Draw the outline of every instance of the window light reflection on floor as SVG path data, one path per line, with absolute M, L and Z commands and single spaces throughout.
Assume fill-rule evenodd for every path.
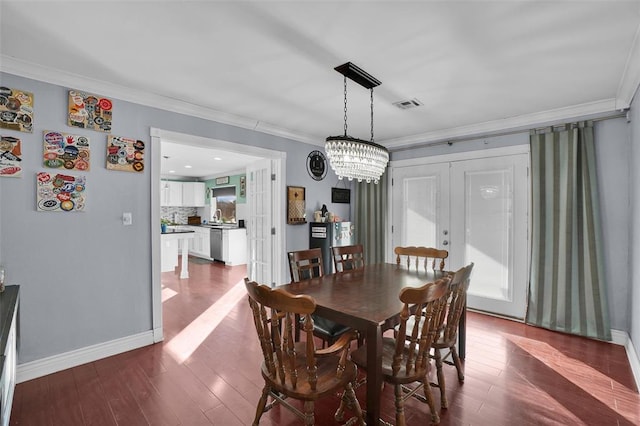
M 612 411 L 624 417 L 633 424 L 640 424 L 640 413 L 637 408 L 627 411 L 616 402 L 620 395 L 634 407 L 638 407 L 640 403 L 640 396 L 633 390 L 597 370 L 581 362 L 577 362 L 549 344 L 519 336 L 505 335 L 507 339 L 536 359 L 541 360 L 545 366 L 553 370 L 565 379 L 569 381 Z M 610 388 L 612 392 L 598 393 L 588 390 L 594 389 L 593 382 L 598 382 L 602 384 L 597 389 Z M 617 396 L 613 396 L 613 389 L 616 389 Z
M 219 299 L 166 344 L 166 348 L 169 354 L 173 356 L 178 363 L 182 363 L 188 359 L 229 313 L 243 297 L 246 297 L 246 290 L 243 279 L 237 283 Z

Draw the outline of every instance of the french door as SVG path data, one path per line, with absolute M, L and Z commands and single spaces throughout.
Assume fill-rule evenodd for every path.
M 274 190 L 276 182 L 272 177 L 274 173 L 274 160 L 264 159 L 250 165 L 246 168 L 247 181 L 248 233 L 248 247 L 247 274 L 250 279 L 262 284 L 272 284 L 279 281 L 279 273 L 278 268 L 280 264 L 275 236 L 275 231 L 278 226 L 274 219 L 274 194 L 278 192 Z
M 501 315 L 522 319 L 525 315 L 528 274 L 528 170 L 529 154 L 518 154 L 476 159 L 470 159 L 393 168 L 393 233 L 392 246 L 426 246 L 449 250 L 447 269 L 455 270 L 472 262 L 475 264 L 468 296 L 468 307 Z

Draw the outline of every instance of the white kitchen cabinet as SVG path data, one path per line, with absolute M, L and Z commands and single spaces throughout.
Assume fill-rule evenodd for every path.
M 189 250 L 192 255 L 203 258 L 210 259 L 210 229 L 208 228 L 197 226 L 186 226 L 195 232 L 194 239 L 189 242 L 190 245 Z
M 160 186 L 161 190 L 161 206 L 182 206 L 182 196 L 183 186 L 182 182 L 168 181 L 163 181 Z
M 232 266 L 246 264 L 247 254 L 247 243 L 246 228 L 236 228 L 232 229 L 223 229 L 223 254 L 222 256 L 225 264 Z
M 205 186 L 204 182 L 190 182 L 164 181 L 161 184 L 161 205 L 164 206 L 191 207 L 205 207 Z
M 182 193 L 182 206 L 187 207 L 205 207 L 205 186 L 204 182 L 183 182 Z

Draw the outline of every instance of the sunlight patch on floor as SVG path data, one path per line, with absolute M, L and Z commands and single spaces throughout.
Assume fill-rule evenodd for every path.
M 247 295 L 243 279 L 236 284 L 217 301 L 206 310 L 167 343 L 166 347 L 167 351 L 178 363 L 182 363 L 190 357 L 243 297 Z
M 161 291 L 161 295 L 162 303 L 163 303 L 178 294 L 177 292 L 167 287 L 163 287 Z
M 640 396 L 634 391 L 607 376 L 596 369 L 565 355 L 550 345 L 539 341 L 517 336 L 506 335 L 507 339 L 540 361 L 558 374 L 578 387 L 611 410 L 623 416 L 633 424 L 638 424 L 640 417 L 637 413 L 631 413 L 621 410 L 616 404 L 616 399 L 621 397 L 628 401 L 640 404 Z M 615 395 L 611 392 L 594 392 L 594 383 L 598 384 L 596 389 L 612 389 L 614 385 L 619 389 Z

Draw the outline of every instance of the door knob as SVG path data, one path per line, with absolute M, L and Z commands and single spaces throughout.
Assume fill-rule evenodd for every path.
M 447 246 L 448 244 L 448 240 L 444 240 L 443 243 L 444 246 Z

